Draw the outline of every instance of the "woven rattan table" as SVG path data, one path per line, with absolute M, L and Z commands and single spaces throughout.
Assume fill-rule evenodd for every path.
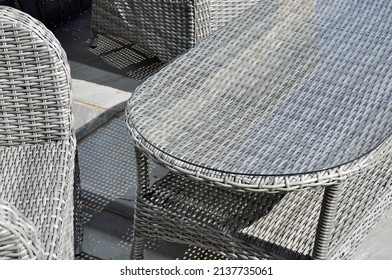
M 345 259 L 349 257 L 362 239 L 391 203 L 392 137 L 392 2 L 388 0 L 368 1 L 322 1 L 305 0 L 301 1 L 261 1 L 248 11 L 147 80 L 132 96 L 127 107 L 127 120 L 132 137 L 136 145 L 139 179 L 132 258 L 142 258 L 144 238 L 157 238 L 198 246 L 218 252 L 229 258 Z M 170 169 L 168 175 L 153 184 L 149 183 L 147 157 Z

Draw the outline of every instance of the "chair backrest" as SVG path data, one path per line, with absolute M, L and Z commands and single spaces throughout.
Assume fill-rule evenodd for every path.
M 71 112 L 71 81 L 70 72 L 65 53 L 57 39 L 43 24 L 24 13 L 10 7 L 0 6 L 0 142 L 0 146 L 11 146 L 23 144 L 30 144 L 69 139 L 73 134 L 73 120 Z

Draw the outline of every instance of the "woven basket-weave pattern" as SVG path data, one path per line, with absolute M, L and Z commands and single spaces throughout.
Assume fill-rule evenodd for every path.
M 37 231 L 32 223 L 27 219 L 14 207 L 10 204 L 0 200 L 0 260 L 25 259 L 42 259 L 44 255 L 42 245 L 39 239 Z
M 0 27 L 1 52 L 0 71 L 1 90 L 0 101 L 0 145 L 9 145 L 32 144 L 49 141 L 68 140 L 71 133 L 72 121 L 70 111 L 70 93 L 69 66 L 61 62 L 66 60 L 66 54 L 56 46 L 59 44 L 53 34 L 49 33 L 45 27 L 38 22 L 20 12 L 11 12 L 10 8 L 2 8 Z
M 154 238 L 198 246 L 215 251 L 229 258 L 242 259 L 273 259 L 277 258 L 290 259 L 311 259 L 317 225 L 323 195 L 322 187 L 299 192 L 294 191 L 271 194 L 247 192 L 240 192 L 224 188 L 216 188 L 174 174 L 170 174 L 141 193 L 137 202 L 136 227 L 139 236 Z M 388 153 L 386 157 L 378 159 L 379 163 L 372 169 L 344 179 L 343 194 L 338 206 L 332 240 L 330 244 L 328 259 L 348 259 L 370 230 L 390 206 L 392 199 L 392 154 Z
M 33 223 L 39 234 L 47 259 L 74 259 L 73 202 L 74 162 L 76 143 L 73 128 L 73 119 L 71 111 L 71 82 L 70 71 L 66 56 L 57 39 L 39 22 L 26 14 L 12 8 L 0 7 L 0 171 L 0 199 L 9 202 L 29 220 Z
M 296 1 L 280 5 L 257 4 L 243 16 L 235 20 L 160 71 L 139 87 L 130 100 L 127 111 L 129 124 L 133 136 L 155 155 L 173 166 L 181 167 L 188 173 L 214 177 L 219 183 L 227 182 L 253 188 L 283 185 L 298 185 L 295 181 L 321 182 L 320 178 L 332 179 L 337 173 L 336 167 L 354 161 L 381 144 L 392 132 L 392 110 L 390 49 L 392 2 L 381 0 L 371 5 L 363 2 L 364 7 L 348 2 L 344 4 L 337 1 L 319 3 L 318 10 L 313 9 L 313 1 Z M 306 175 L 286 183 L 283 176 L 272 181 L 266 181 L 255 175 L 303 174 L 324 169 L 318 179 L 311 175 Z M 339 12 L 341 21 L 335 22 L 331 14 Z M 344 19 L 351 14 L 352 25 L 346 25 Z
M 151 77 L 136 90 L 130 100 L 126 111 L 128 126 L 137 150 L 139 183 L 132 257 L 141 258 L 144 237 L 160 238 L 210 249 L 231 258 L 348 259 L 366 234 L 392 204 L 392 103 L 391 82 L 392 2 L 387 0 L 370 1 L 259 1 L 253 7 Z M 146 156 L 169 169 L 171 173 L 151 186 L 148 179 L 148 167 Z
M 102 33 L 124 38 L 143 47 L 152 52 L 164 61 L 169 61 L 185 51 L 229 21 L 242 13 L 259 0 L 232 0 L 228 1 L 216 0 L 195 0 L 197 1 L 183 0 L 170 1 L 164 0 L 117 0 L 113 1 L 105 0 L 94 0 L 92 6 L 92 30 L 93 34 Z

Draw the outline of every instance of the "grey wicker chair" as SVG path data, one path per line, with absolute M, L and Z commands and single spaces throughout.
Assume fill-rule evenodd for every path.
M 0 199 L 12 205 L 27 219 L 34 225 L 43 244 L 45 259 L 74 259 L 74 229 L 76 229 L 76 246 L 81 242 L 80 221 L 74 228 L 74 191 L 76 202 L 80 193 L 78 184 L 74 190 L 74 174 L 76 143 L 73 127 L 73 117 L 71 111 L 71 82 L 70 71 L 65 52 L 55 37 L 43 24 L 22 12 L 10 7 L 0 6 L 0 173 Z M 79 204 L 75 208 L 80 210 Z M 79 217 L 79 212 L 75 217 Z
M 14 207 L 10 204 L 0 200 L 0 260 L 14 260 L 18 259 L 23 260 L 29 259 L 33 260 L 44 259 L 44 252 L 42 244 L 38 236 L 38 233 L 34 225 L 27 219 Z
M 91 45 L 95 47 L 97 43 L 95 39 L 99 33 L 123 38 L 144 48 L 150 51 L 156 55 L 163 61 L 169 61 L 193 46 L 245 11 L 260 0 L 206 0 L 186 1 L 146 0 L 142 1 L 128 0 L 93 0 L 92 7 L 92 20 L 91 24 L 92 28 Z
M 126 112 L 129 129 L 135 144 L 139 178 L 131 258 L 141 259 L 146 238 L 159 239 L 193 245 L 219 253 L 228 258 L 241 259 L 348 259 L 372 227 L 392 204 L 392 58 L 392 2 L 388 0 L 366 1 L 262 1 L 151 77 L 136 90 L 129 101 Z M 150 183 L 148 158 L 166 167 L 170 172 L 158 181 Z

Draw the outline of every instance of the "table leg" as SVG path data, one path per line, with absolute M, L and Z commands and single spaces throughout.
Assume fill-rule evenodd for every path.
M 132 245 L 131 250 L 131 254 L 130 259 L 143 259 L 143 255 L 145 239 L 140 233 L 139 225 L 138 220 L 138 206 L 140 202 L 141 195 L 146 192 L 149 186 L 148 162 L 147 158 L 139 149 L 135 147 L 135 151 L 137 166 L 138 176 L 138 180 L 137 197 L 135 207 L 134 228 Z
M 332 186 L 325 187 L 324 195 L 319 219 L 313 251 L 313 259 L 325 259 L 327 258 L 333 231 L 334 229 L 337 210 L 338 203 L 341 196 L 341 185 L 336 185 Z

